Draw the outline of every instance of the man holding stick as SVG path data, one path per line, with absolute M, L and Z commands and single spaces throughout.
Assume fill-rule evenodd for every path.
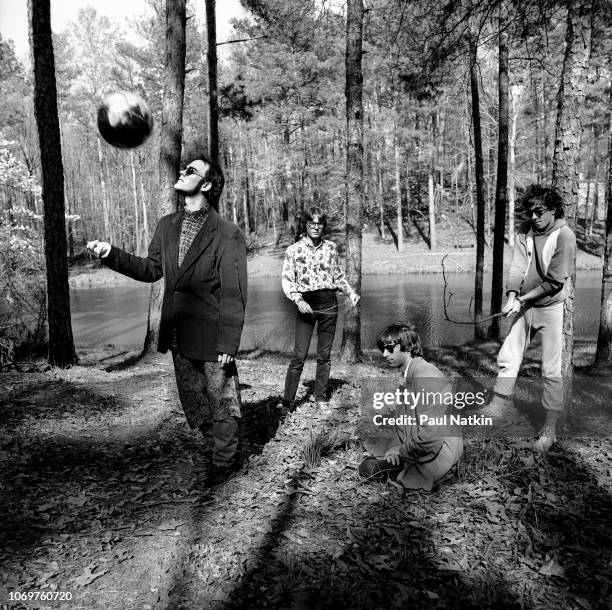
M 556 428 L 559 417 L 563 411 L 563 381 L 561 375 L 561 366 L 563 330 L 563 310 L 576 253 L 576 237 L 564 220 L 563 198 L 555 190 L 532 184 L 526 191 L 521 201 L 529 219 L 521 228 L 516 238 L 507 286 L 507 301 L 501 311 L 506 316 L 514 315 L 510 330 L 499 352 L 497 360 L 499 371 L 494 390 L 493 401 L 487 406 L 490 412 L 503 409 L 510 399 L 525 352 L 531 340 L 539 333 L 542 341 L 541 370 L 543 381 L 542 403 L 546 413 L 545 423 L 533 448 L 540 453 L 546 453 L 556 441 Z

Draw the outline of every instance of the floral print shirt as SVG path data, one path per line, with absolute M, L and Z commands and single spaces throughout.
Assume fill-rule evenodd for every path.
M 282 285 L 285 295 L 294 302 L 300 301 L 303 292 L 325 289 L 339 289 L 348 296 L 355 292 L 346 280 L 344 272 L 340 266 L 337 248 L 334 242 L 327 240 L 322 240 L 316 247 L 307 235 L 286 249 L 282 275 Z

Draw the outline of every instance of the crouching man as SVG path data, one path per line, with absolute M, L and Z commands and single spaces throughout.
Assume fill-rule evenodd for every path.
M 395 425 L 395 438 L 364 442 L 365 448 L 373 456 L 365 458 L 359 469 L 360 475 L 368 479 L 392 479 L 406 488 L 430 491 L 433 487 L 459 460 L 463 452 L 462 428 L 439 423 L 448 409 L 439 401 L 434 403 L 417 405 L 407 411 L 413 419 L 401 426 Z M 443 395 L 451 390 L 450 384 L 439 369 L 424 359 L 419 335 L 411 324 L 398 324 L 389 325 L 378 336 L 377 345 L 390 366 L 401 370 L 400 391 L 406 389 L 414 395 L 420 392 L 422 397 Z

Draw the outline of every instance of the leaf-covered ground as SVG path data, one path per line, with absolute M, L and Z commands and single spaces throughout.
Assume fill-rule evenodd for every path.
M 609 439 L 565 440 L 544 460 L 535 460 L 525 442 L 470 438 L 463 461 L 433 493 L 405 492 L 391 484 L 361 483 L 356 472 L 363 453 L 356 435 L 359 378 L 382 374 L 376 365 L 333 366 L 334 402 L 341 407 L 322 415 L 307 401 L 282 420 L 274 407 L 286 364 L 276 356 L 262 356 L 239 363 L 244 404 L 245 467 L 233 480 L 211 492 L 197 489 L 200 436 L 188 429 L 178 404 L 170 360 L 156 355 L 128 369 L 109 373 L 94 367 L 0 375 L 0 455 L 2 462 L 0 541 L 0 603 L 9 607 L 136 608 L 612 608 L 612 444 Z M 9 592 L 72 592 L 72 602 L 9 602 Z M 436 354 L 436 360 L 449 369 L 491 357 L 468 349 Z M 307 363 L 304 380 L 313 379 L 314 363 Z

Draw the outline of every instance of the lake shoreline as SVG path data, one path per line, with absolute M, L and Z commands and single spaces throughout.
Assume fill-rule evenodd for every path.
M 362 276 L 371 276 L 442 274 L 443 271 L 450 274 L 470 274 L 475 272 L 475 249 L 471 247 L 444 248 L 437 252 L 431 252 L 423 242 L 407 242 L 403 252 L 398 252 L 390 238 L 383 240 L 370 231 L 363 234 L 362 255 Z M 71 288 L 82 288 L 109 285 L 131 284 L 136 281 L 108 269 L 96 260 L 90 262 L 72 266 L 69 271 L 69 284 Z M 272 247 L 267 246 L 248 253 L 248 278 L 281 278 L 284 253 L 284 246 Z M 602 269 L 602 258 L 579 249 L 576 264 L 577 271 L 598 271 Z M 485 248 L 485 272 L 490 272 L 492 267 L 492 252 L 490 248 Z M 511 248 L 506 244 L 504 258 L 504 272 L 506 275 L 511 259 Z

